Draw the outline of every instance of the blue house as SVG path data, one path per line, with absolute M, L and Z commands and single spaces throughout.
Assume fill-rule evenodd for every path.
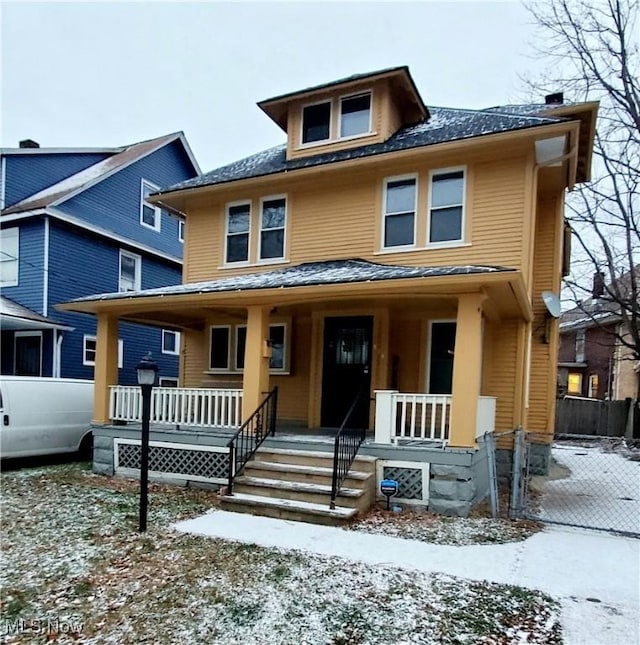
M 21 141 L 18 149 L 2 149 L 0 168 L 0 372 L 6 374 L 93 379 L 96 349 L 96 322 L 93 316 L 54 310 L 54 304 L 90 294 L 144 289 L 178 284 L 182 281 L 183 220 L 147 202 L 146 196 L 162 187 L 195 177 L 201 172 L 182 132 L 116 148 L 41 148 L 32 140 Z M 177 385 L 181 334 L 177 330 L 122 323 L 119 327 L 119 383 L 124 385 L 136 383 L 135 365 L 149 350 L 159 364 L 162 385 Z

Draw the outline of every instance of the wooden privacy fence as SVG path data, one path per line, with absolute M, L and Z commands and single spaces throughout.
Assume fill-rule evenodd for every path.
M 607 401 L 574 397 L 565 397 L 557 401 L 555 434 L 573 434 L 621 437 L 625 435 L 630 413 L 633 407 L 631 399 L 611 401 Z

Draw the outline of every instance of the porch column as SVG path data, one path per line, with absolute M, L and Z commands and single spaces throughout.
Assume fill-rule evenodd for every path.
M 449 446 L 474 448 L 476 444 L 475 436 L 478 407 L 478 398 L 480 394 L 482 350 L 482 303 L 487 296 L 479 294 L 466 294 L 459 296 L 453 365 L 452 392 L 449 437 Z
M 97 318 L 96 353 L 94 372 L 94 405 L 93 422 L 98 423 L 106 423 L 110 422 L 109 407 L 109 385 L 118 385 L 118 318 L 111 315 L 98 313 Z
M 243 387 L 242 420 L 246 421 L 262 402 L 269 388 L 269 376 L 270 350 L 268 346 L 269 332 L 269 315 L 270 307 L 255 306 L 248 308 Z

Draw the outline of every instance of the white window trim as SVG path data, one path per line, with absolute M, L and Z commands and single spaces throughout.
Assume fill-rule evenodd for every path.
M 161 344 L 161 353 L 168 355 L 180 355 L 180 345 L 181 339 L 180 332 L 166 329 L 162 329 Z M 174 351 L 165 350 L 164 345 L 164 340 L 166 334 L 171 334 L 175 335 L 175 344 L 176 350 Z
M 184 243 L 184 236 L 185 222 L 183 219 L 179 219 L 178 222 L 178 238 L 179 242 Z
M 342 141 L 346 140 L 355 139 L 372 135 L 373 123 L 373 109 L 374 101 L 373 90 L 369 89 L 358 93 L 341 95 L 338 99 L 338 114 L 337 125 L 338 129 L 337 138 Z M 369 115 L 369 121 L 368 128 L 366 132 L 354 135 L 342 136 L 342 105 L 345 100 L 362 97 L 368 95 L 370 100 Z
M 19 283 L 19 278 L 20 238 L 20 231 L 19 227 L 12 227 L 10 228 L 2 229 L 0 232 L 1 236 L 6 239 L 7 233 L 11 233 L 11 236 L 15 236 L 16 251 L 15 260 L 11 260 L 16 262 L 16 270 L 15 272 L 16 276 L 15 281 L 0 281 L 0 286 L 4 288 L 5 287 L 17 286 Z
M 122 288 L 122 256 L 135 260 L 135 282 L 133 291 L 137 291 L 141 289 L 142 259 L 140 255 L 121 249 L 119 250 L 118 273 L 119 278 L 118 283 L 118 288 L 119 292 L 127 292 L 131 290 Z
M 96 343 L 96 347 L 94 351 L 97 355 L 97 339 L 95 335 L 91 335 L 85 334 L 83 337 L 83 343 L 82 356 L 83 362 L 81 363 L 85 366 L 95 366 L 95 360 L 93 361 L 87 360 L 86 356 L 87 352 L 87 341 L 92 341 Z M 122 339 L 118 339 L 118 368 L 123 369 L 124 343 Z
M 248 328 L 246 324 L 238 324 L 236 325 L 215 325 L 215 327 L 231 327 L 235 328 L 230 333 L 230 352 L 233 357 L 233 362 L 229 361 L 229 368 L 226 370 L 219 368 L 212 369 L 210 366 L 209 371 L 213 373 L 244 373 L 244 367 L 239 367 L 238 360 L 238 342 L 239 330 Z M 288 322 L 282 321 L 269 323 L 269 330 L 273 327 L 284 327 L 283 368 L 270 368 L 270 374 L 277 375 L 290 375 L 289 354 L 290 339 L 289 332 L 290 326 Z
M 382 215 L 380 236 L 380 248 L 382 252 L 398 251 L 405 250 L 413 250 L 417 248 L 417 230 L 418 208 L 419 180 L 419 176 L 416 172 L 409 174 L 384 178 L 382 189 Z M 409 244 L 393 246 L 385 246 L 385 229 L 386 219 L 389 214 L 386 211 L 388 183 L 399 181 L 405 181 L 408 180 L 415 180 L 414 211 L 413 244 Z M 400 214 L 398 213 L 392 213 L 390 215 Z
M 224 266 L 231 266 L 236 267 L 250 264 L 252 239 L 252 228 L 253 205 L 251 200 L 240 200 L 236 201 L 225 203 L 225 233 L 223 241 L 224 247 L 223 258 L 224 256 Z M 247 260 L 232 261 L 228 260 L 227 255 L 228 246 L 227 242 L 229 234 L 229 209 L 235 206 L 242 206 L 247 204 L 249 207 L 249 226 L 248 235 Z
M 231 354 L 234 343 L 234 339 L 232 335 L 232 325 L 209 325 L 209 342 L 208 371 L 211 373 L 227 373 L 231 371 Z M 226 368 L 218 367 L 212 367 L 211 363 L 212 353 L 212 337 L 214 329 L 228 329 L 228 342 L 226 364 Z
M 159 377 L 159 387 L 178 387 L 179 383 L 179 379 L 178 378 L 170 377 Z M 169 382 L 173 385 L 167 385 L 168 381 Z
M 334 109 L 334 101 L 330 98 L 303 104 L 300 107 L 300 127 L 299 138 L 300 148 L 312 147 L 329 143 L 335 139 L 332 136 L 332 132 Z M 329 104 L 330 108 L 329 119 L 329 138 L 309 142 L 303 142 L 304 132 L 304 112 L 306 108 L 318 105 L 322 105 L 325 104 Z
M 431 357 L 433 330 L 433 324 L 452 323 L 457 324 L 457 318 L 450 319 L 444 318 L 442 319 L 433 319 L 428 321 L 427 334 L 428 332 L 427 341 L 427 345 L 426 349 L 427 353 L 426 360 L 425 387 L 425 393 L 431 394 L 430 389 Z M 442 396 L 451 396 L 451 394 L 445 394 Z
M 44 347 L 43 340 L 43 331 L 16 331 L 14 334 L 14 345 L 13 368 L 14 374 L 16 370 L 16 342 L 18 338 L 33 337 L 38 337 L 40 340 L 40 351 L 39 372 L 38 376 L 42 376 Z
M 259 219 L 258 250 L 258 264 L 269 264 L 286 260 L 287 254 L 287 233 L 288 211 L 288 194 L 283 194 L 273 195 L 260 198 L 259 212 L 258 215 Z M 262 224 L 262 218 L 264 202 L 269 201 L 277 200 L 280 199 L 285 199 L 285 208 L 283 244 L 282 255 L 277 257 L 269 258 L 261 258 L 262 248 L 262 234 L 263 230 L 279 230 L 274 228 L 268 229 L 263 229 Z
M 453 167 L 440 168 L 429 171 L 428 180 L 428 191 L 427 218 L 426 225 L 427 229 L 426 244 L 427 248 L 444 248 L 464 245 L 467 243 L 466 236 L 466 199 L 468 170 L 466 165 Z M 461 171 L 463 174 L 462 197 L 461 208 L 462 212 L 461 217 L 461 236 L 459 239 L 436 242 L 430 242 L 433 187 L 433 178 L 438 175 L 452 173 Z
M 140 224 L 146 228 L 160 232 L 161 228 L 161 210 L 159 206 L 146 201 L 145 196 L 145 186 L 153 190 L 151 192 L 157 192 L 160 188 L 160 187 L 145 179 L 141 179 L 140 194 L 140 210 L 139 214 L 140 218 Z M 143 221 L 143 214 L 144 206 L 154 209 L 155 219 L 154 218 L 155 224 L 152 226 Z
M 588 398 L 597 398 L 598 391 L 599 385 L 599 379 L 597 374 L 590 374 L 588 377 Z M 595 386 L 593 385 L 595 381 Z

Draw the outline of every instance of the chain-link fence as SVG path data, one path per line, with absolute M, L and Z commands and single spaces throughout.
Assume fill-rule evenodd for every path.
M 546 522 L 615 532 L 640 537 L 640 448 L 629 444 L 624 438 L 597 438 L 579 435 L 564 435 L 557 437 L 550 443 L 548 435 L 538 435 L 533 433 L 517 432 L 515 437 L 512 488 L 512 515 Z

